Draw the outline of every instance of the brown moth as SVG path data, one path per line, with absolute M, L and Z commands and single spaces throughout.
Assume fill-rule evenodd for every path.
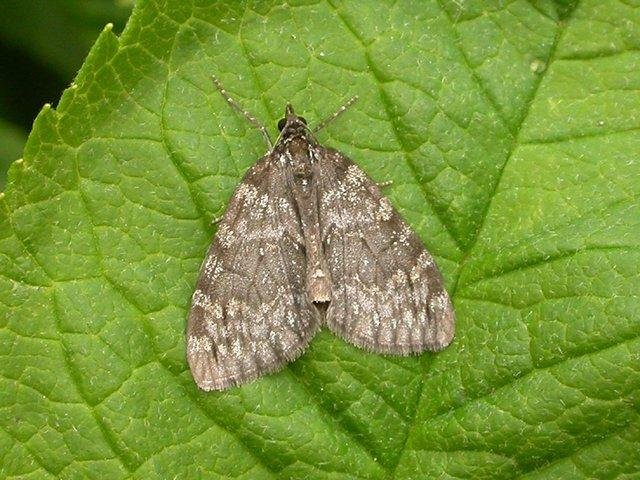
M 287 105 L 284 117 L 279 123 L 280 136 L 273 147 L 265 128 L 239 106 L 214 78 L 215 84 L 230 104 L 244 114 L 266 137 L 270 149 L 245 175 L 232 197 L 202 266 L 188 317 L 187 338 L 187 358 L 195 381 L 202 390 L 220 390 L 248 382 L 264 374 L 278 370 L 302 354 L 318 329 L 324 325 L 350 343 L 376 353 L 402 355 L 443 349 L 453 340 L 455 319 L 453 308 L 436 265 L 421 241 L 365 172 L 339 151 L 319 145 L 302 117 L 296 115 L 291 105 Z M 318 127 L 315 132 L 352 104 L 354 99 Z

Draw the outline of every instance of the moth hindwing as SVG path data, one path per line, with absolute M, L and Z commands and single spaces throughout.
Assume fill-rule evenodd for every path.
M 325 325 L 346 341 L 373 352 L 402 355 L 444 349 L 453 339 L 455 322 L 453 308 L 436 265 L 418 237 L 399 215 L 377 185 L 364 172 L 342 153 L 318 144 L 303 120 L 289 104 L 279 126 L 281 133 L 275 146 L 248 171 L 234 193 L 203 263 L 188 318 L 187 353 L 190 368 L 197 385 L 203 390 L 222 390 L 279 369 L 302 353 L 320 326 Z M 239 107 L 217 83 L 218 87 L 235 109 Z M 261 129 L 270 143 L 266 129 Z

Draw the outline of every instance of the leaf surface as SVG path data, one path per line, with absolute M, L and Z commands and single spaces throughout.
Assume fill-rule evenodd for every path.
M 388 2 L 188 2 L 140 1 L 120 38 L 104 30 L 71 88 L 65 91 L 56 109 L 45 108 L 36 121 L 21 162 L 12 164 L 0 209 L 0 473 L 3 478 L 505 478 L 636 478 L 640 469 L 639 373 L 640 149 L 640 8 L 631 1 Z M 215 228 L 210 220 L 220 215 L 244 171 L 266 150 L 260 136 L 225 103 L 210 81 L 214 72 L 236 99 L 274 130 L 288 101 L 314 125 L 356 93 L 360 102 L 319 134 L 319 140 L 348 154 L 378 181 L 393 181 L 386 193 L 435 255 L 454 300 L 458 321 L 455 343 L 441 353 L 405 358 L 370 355 L 322 331 L 304 356 L 282 372 L 225 393 L 198 392 L 186 366 L 184 344 L 185 319 L 198 270 Z

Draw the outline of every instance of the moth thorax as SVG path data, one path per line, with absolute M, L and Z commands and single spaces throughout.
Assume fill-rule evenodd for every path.
M 302 185 L 307 185 L 310 181 L 313 173 L 312 166 L 312 157 L 309 144 L 303 137 L 296 137 L 287 146 L 289 157 L 291 161 L 291 167 L 296 183 L 300 183 Z

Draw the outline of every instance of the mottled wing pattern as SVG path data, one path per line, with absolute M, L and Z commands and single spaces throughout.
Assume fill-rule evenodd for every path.
M 401 354 L 444 349 L 451 341 L 454 334 L 454 317 L 453 308 L 436 265 L 419 238 L 400 216 L 374 182 L 358 167 L 340 152 L 317 146 L 321 184 L 319 188 L 321 229 L 324 249 L 332 279 L 332 298 L 327 314 L 326 322 L 330 329 L 346 340 L 356 345 L 378 353 Z
M 320 321 L 316 309 L 307 302 L 305 292 L 305 254 L 300 222 L 293 203 L 282 166 L 271 156 L 267 155 L 251 168 L 235 192 L 203 264 L 192 301 L 187 330 L 187 355 L 192 374 L 199 387 L 205 390 L 218 390 L 247 382 L 263 374 L 277 370 L 289 361 L 300 355 L 317 330 Z

